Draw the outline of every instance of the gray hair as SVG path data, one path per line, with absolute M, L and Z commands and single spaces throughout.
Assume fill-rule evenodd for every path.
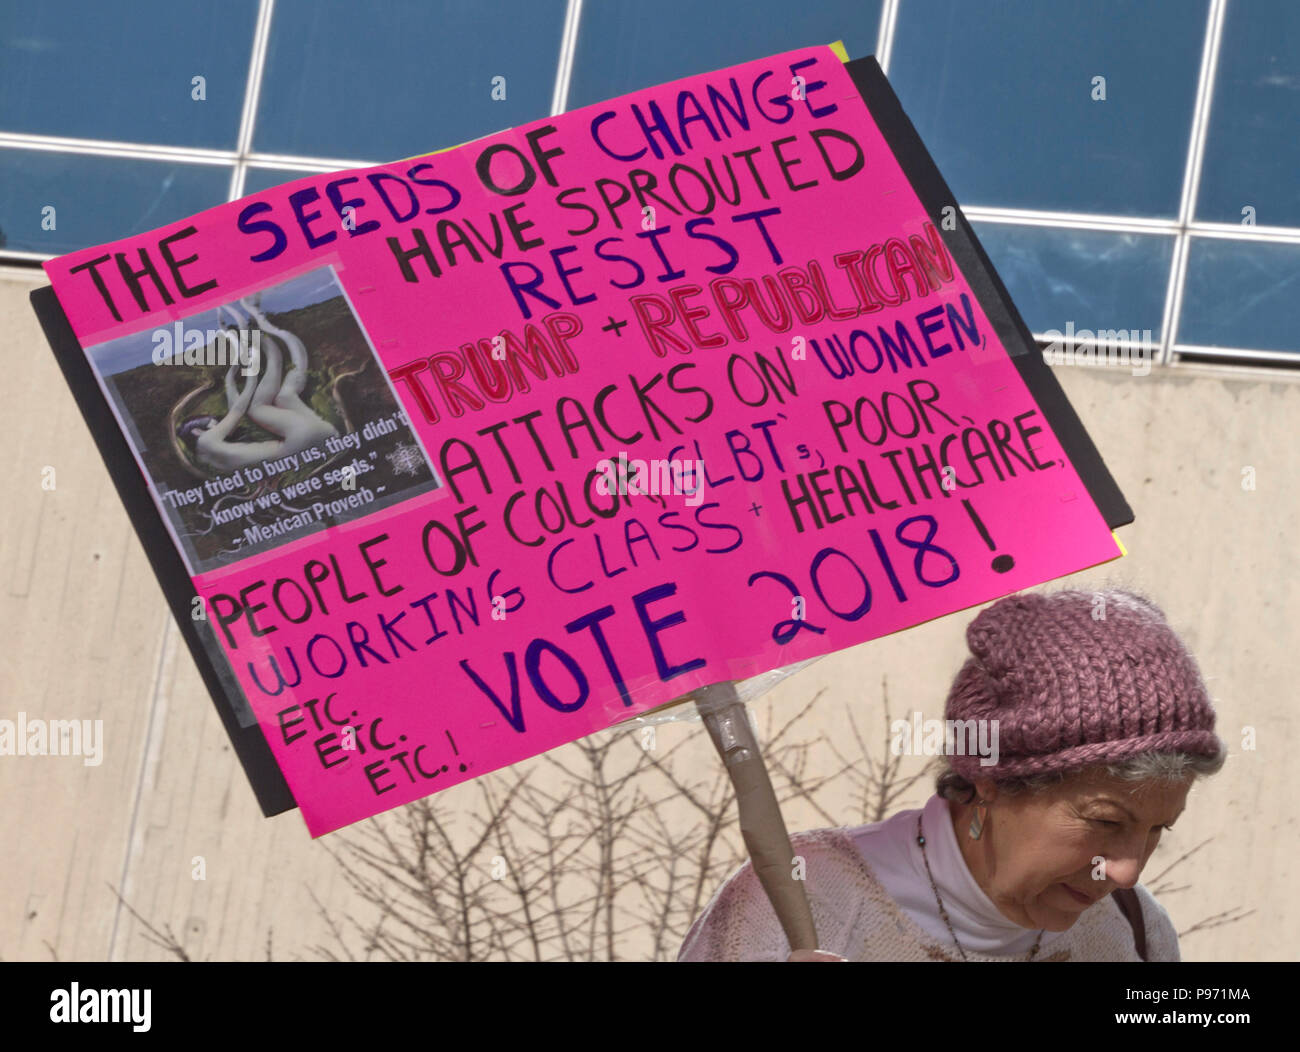
M 1156 782 L 1173 783 L 1217 773 L 1226 762 L 1226 751 L 1213 757 L 1177 752 L 1143 752 L 1113 763 L 996 781 L 998 791 L 1010 795 L 1030 793 L 1060 784 L 1087 771 L 1101 773 L 1122 781 L 1134 783 Z M 965 804 L 974 800 L 977 792 L 973 783 L 952 770 L 945 759 L 941 759 L 943 769 L 936 778 L 936 793 L 946 799 Z

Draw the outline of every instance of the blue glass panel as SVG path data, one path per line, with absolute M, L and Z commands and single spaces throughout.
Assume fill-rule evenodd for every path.
M 992 5 L 956 0 L 907 0 L 900 4 L 890 71 L 891 83 L 960 204 L 1148 216 L 1176 216 L 1180 200 L 1207 13 L 1206 0 L 1171 5 L 1157 0 L 1131 0 L 1082 3 L 1044 3 L 1039 0 L 1002 0 Z M 1105 100 L 1094 99 L 1094 77 L 1104 77 Z
M 1300 245 L 1238 241 L 1210 238 L 1192 238 L 1190 249 L 1177 343 L 1248 349 L 1300 351 L 1300 313 L 1296 305 L 1300 295 Z
M 221 3 L 177 3 L 173 0 L 134 0 L 126 4 L 89 0 L 48 2 L 5 2 L 0 17 L 0 131 L 223 149 L 236 148 L 252 50 L 257 0 L 225 0 Z M 203 99 L 195 100 L 193 77 L 204 77 Z
M 978 222 L 971 224 L 1030 330 L 1040 334 L 1052 329 L 1064 333 L 1071 322 L 1076 330 L 1150 330 L 1153 339 L 1160 339 L 1164 303 L 1172 259 L 1173 237 L 1103 232 Z
M 194 165 L 13 149 L 0 149 L 0 236 L 3 248 L 59 255 L 146 231 L 225 202 L 228 193 L 232 167 L 222 165 Z M 47 206 L 53 207 L 54 230 L 41 229 Z
M 881 5 L 880 0 L 656 0 L 652 3 L 606 2 L 584 4 L 567 108 L 574 109 L 646 87 L 799 48 L 829 44 L 842 39 L 851 59 L 876 52 Z
M 275 168 L 255 168 L 251 167 L 246 170 L 245 176 L 244 195 L 250 195 L 286 183 L 307 177 L 315 173 Z
M 1292 0 L 1256 0 L 1248 5 L 1228 4 L 1198 196 L 1197 217 L 1211 222 L 1242 222 L 1244 208 L 1253 208 L 1256 225 L 1300 226 L 1300 134 L 1300 6 Z
M 254 137 L 256 151 L 349 159 L 382 163 L 461 143 L 545 116 L 550 113 L 566 6 L 564 0 L 495 0 L 488 4 L 466 0 L 380 0 L 362 5 L 350 0 L 280 0 L 276 4 Z M 504 77 L 504 99 L 492 99 L 495 77 Z

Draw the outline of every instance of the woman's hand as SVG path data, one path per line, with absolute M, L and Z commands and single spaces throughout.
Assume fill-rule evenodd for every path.
M 847 958 L 828 951 L 807 949 L 796 949 L 789 955 L 787 962 L 812 961 L 831 961 L 848 962 Z

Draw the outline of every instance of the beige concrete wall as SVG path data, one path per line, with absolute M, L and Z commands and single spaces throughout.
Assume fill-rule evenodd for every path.
M 66 757 L 0 757 L 0 957 L 7 960 L 168 958 L 110 889 L 157 927 L 169 926 L 195 958 L 264 959 L 269 929 L 276 959 L 307 958 L 327 937 L 327 920 L 357 909 L 356 897 L 327 851 L 331 838 L 313 843 L 296 813 L 265 821 L 258 810 L 124 511 L 26 300 L 41 277 L 8 271 L 0 276 L 0 440 L 7 476 L 0 512 L 0 718 L 103 719 L 106 754 L 97 768 Z M 1194 789 L 1188 812 L 1156 852 L 1144 883 L 1199 845 L 1156 889 L 1181 932 L 1187 960 L 1294 960 L 1300 957 L 1300 909 L 1293 751 L 1300 743 L 1293 690 L 1300 619 L 1295 550 L 1300 498 L 1292 462 L 1300 431 L 1300 383 L 1277 374 L 1156 371 L 1146 377 L 1069 367 L 1056 372 L 1136 512 L 1137 522 L 1121 532 L 1129 557 L 1068 579 L 1077 584 L 1127 583 L 1151 592 L 1183 632 L 1209 681 L 1231 757 L 1223 772 Z M 806 728 L 848 742 L 851 712 L 859 729 L 882 727 L 881 679 L 887 676 L 891 713 L 941 716 L 942 699 L 963 655 L 967 611 L 820 660 L 756 705 L 760 727 L 781 722 L 824 689 Z M 866 821 L 861 802 L 842 785 L 816 807 L 797 799 L 786 808 L 790 829 Z M 698 724 L 663 728 L 661 742 L 686 742 L 690 763 L 717 764 Z M 439 794 L 453 806 L 474 807 L 472 783 Z M 919 782 L 894 808 L 917 806 L 930 790 Z M 1204 923 L 1230 909 L 1247 915 L 1217 928 Z M 633 932 L 621 945 L 625 957 L 644 953 Z M 1242 750 L 1243 727 L 1254 727 L 1256 749 Z M 206 880 L 192 879 L 194 857 L 205 858 Z M 1244 467 L 1255 468 L 1256 489 L 1242 489 Z M 53 491 L 40 485 L 46 466 L 56 471 Z M 576 745 L 555 754 L 572 760 Z

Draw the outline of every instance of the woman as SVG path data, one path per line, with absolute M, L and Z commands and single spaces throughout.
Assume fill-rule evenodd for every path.
M 821 950 L 792 952 L 749 862 L 728 879 L 689 931 L 677 960 L 877 960 L 1002 961 L 1015 960 L 1180 960 L 1177 935 L 1165 910 L 1137 880 L 1162 835 L 1182 815 L 1194 778 L 1220 770 L 1227 751 L 1214 732 L 1215 715 L 1196 663 L 1154 603 L 1129 591 L 1011 595 L 981 612 L 966 629 L 971 655 L 955 678 L 946 703 L 947 720 L 995 721 L 996 763 L 984 766 L 979 755 L 950 755 L 927 805 L 870 825 L 793 834 L 794 855 L 804 858 L 806 886 Z

